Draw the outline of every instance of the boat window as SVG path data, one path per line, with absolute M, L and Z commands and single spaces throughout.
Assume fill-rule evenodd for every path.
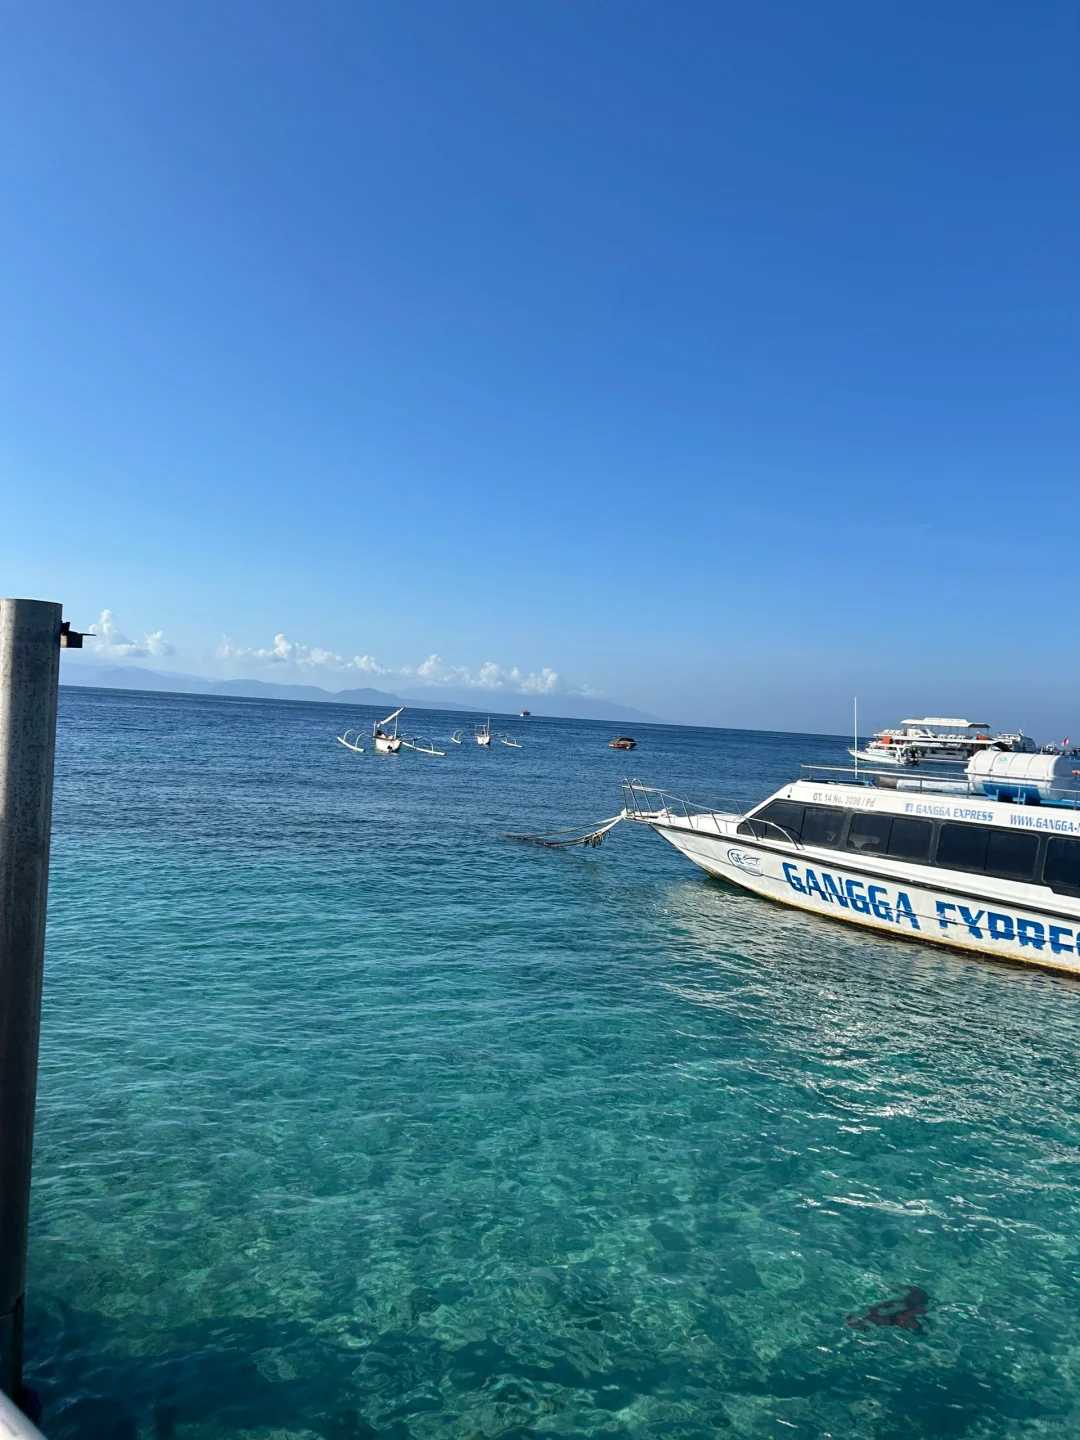
M 738 828 L 737 833 L 760 839 L 770 839 L 774 841 L 781 841 L 790 838 L 798 841 L 802 829 L 804 806 L 786 801 L 773 801 L 752 818 L 743 822 Z
M 893 819 L 892 815 L 882 814 L 861 813 L 853 816 L 847 839 L 847 848 L 866 854 L 880 854 L 886 851 Z
M 941 826 L 935 863 L 946 868 L 971 872 L 982 872 L 985 864 L 989 831 L 985 826 L 960 823 L 946 823 Z
M 1043 875 L 1044 882 L 1057 893 L 1080 896 L 1080 840 L 1054 836 L 1048 842 Z
M 985 873 L 996 877 L 1029 883 L 1035 880 L 1036 863 L 1040 837 L 1036 834 L 999 829 L 990 831 L 985 866 Z
M 839 845 L 846 813 L 841 807 L 807 806 L 802 824 L 801 839 L 802 844 L 834 848 Z
M 909 817 L 895 816 L 893 820 L 886 851 L 890 857 L 918 863 L 928 863 L 929 859 L 932 830 L 931 821 Z

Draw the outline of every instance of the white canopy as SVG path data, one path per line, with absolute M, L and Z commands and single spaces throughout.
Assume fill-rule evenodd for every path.
M 907 719 L 901 722 L 905 726 L 934 726 L 958 729 L 972 728 L 989 729 L 988 722 L 973 722 L 963 718 L 947 717 L 926 717 L 919 719 Z

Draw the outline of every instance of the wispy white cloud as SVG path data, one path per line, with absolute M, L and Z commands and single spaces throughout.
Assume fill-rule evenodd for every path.
M 560 687 L 560 677 L 558 673 L 549 667 L 544 667 L 539 673 L 529 675 L 523 680 L 521 688 L 526 691 L 540 694 L 557 692 Z
M 96 635 L 87 637 L 86 644 L 98 658 L 119 659 L 154 658 L 174 654 L 174 648 L 165 638 L 161 629 L 146 633 L 141 640 L 132 640 L 117 627 L 112 609 L 103 609 L 96 623 Z
M 280 631 L 269 646 L 246 647 L 235 644 L 228 636 L 223 637 L 217 651 L 218 660 L 298 667 L 306 670 L 320 669 L 344 675 L 354 671 L 391 680 L 409 680 L 426 687 L 454 687 L 487 691 L 514 691 L 540 695 L 560 693 L 567 690 L 558 672 L 549 666 L 528 672 L 516 665 L 508 666 L 489 659 L 475 667 L 451 663 L 434 651 L 418 663 L 388 667 L 366 652 L 349 658 L 329 649 L 290 640 Z
M 236 645 L 228 636 L 223 636 L 217 651 L 217 658 L 224 660 L 246 660 L 264 663 L 320 668 L 345 669 L 353 667 L 370 671 L 377 668 L 376 662 L 369 656 L 357 657 L 351 661 L 334 651 L 321 647 L 290 641 L 284 633 L 279 632 L 273 638 L 272 644 L 266 647 L 245 647 Z
M 475 669 L 466 666 L 449 664 L 434 652 L 414 670 L 416 677 L 429 686 L 457 686 L 491 691 L 500 690 L 522 691 L 538 694 L 559 692 L 563 687 L 558 672 L 546 666 L 539 671 L 526 673 L 518 665 L 506 666 L 488 659 Z

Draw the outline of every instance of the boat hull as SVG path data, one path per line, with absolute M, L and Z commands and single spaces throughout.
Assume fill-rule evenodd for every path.
M 986 895 L 965 887 L 963 874 L 948 871 L 946 884 L 938 885 L 903 873 L 905 867 L 894 865 L 891 871 L 853 868 L 839 854 L 809 849 L 781 850 L 735 834 L 738 818 L 709 817 L 712 834 L 690 825 L 652 820 L 647 822 L 682 854 L 709 874 L 774 901 L 893 936 L 919 940 L 1080 977 L 1080 914 Z
M 377 753 L 392 754 L 396 754 L 401 750 L 402 740 L 398 737 L 383 737 L 379 736 L 374 738 L 374 748 Z
M 966 765 L 969 757 L 965 754 L 934 753 L 929 751 L 921 751 L 914 759 L 905 757 L 906 747 L 884 747 L 877 749 L 848 747 L 848 754 L 855 759 L 878 768 L 913 768 L 919 765 L 939 767 L 943 766 L 962 767 Z

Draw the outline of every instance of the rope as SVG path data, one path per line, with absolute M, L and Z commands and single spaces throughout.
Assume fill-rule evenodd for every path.
M 506 833 L 504 838 L 523 843 L 531 843 L 550 848 L 562 848 L 579 845 L 595 848 L 602 844 L 608 832 L 623 819 L 625 815 L 621 813 L 602 822 L 589 832 L 582 834 L 574 827 L 537 834 Z

